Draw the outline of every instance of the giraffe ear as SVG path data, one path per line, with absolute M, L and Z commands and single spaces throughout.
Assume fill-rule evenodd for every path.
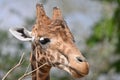
M 24 28 L 13 28 L 15 29 L 12 28 L 10 29 L 9 30 L 13 36 L 22 41 L 31 41 L 32 39 L 31 32 L 27 30 Z

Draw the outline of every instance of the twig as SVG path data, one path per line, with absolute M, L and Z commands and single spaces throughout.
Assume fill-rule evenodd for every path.
M 2 79 L 3 80 L 5 80 L 7 77 L 13 70 L 21 65 L 23 61 L 24 53 L 23 53 L 18 63 L 19 64 L 17 64 L 12 68 L 8 71 Z
M 31 74 L 40 68 L 46 65 L 48 63 L 46 63 L 40 66 L 34 70 L 27 73 L 20 77 L 18 80 L 21 80 L 27 76 Z
M 27 68 L 24 74 L 26 74 L 28 71 L 31 63 L 29 63 Z

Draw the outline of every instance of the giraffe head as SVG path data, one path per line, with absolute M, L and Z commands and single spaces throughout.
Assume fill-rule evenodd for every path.
M 62 17 L 61 12 L 58 7 L 53 8 L 53 15 L 51 19 L 47 16 L 46 15 L 42 5 L 38 4 L 37 5 L 36 7 L 37 11 L 37 17 L 35 25 L 33 27 L 32 31 L 29 31 L 24 28 L 20 28 L 10 29 L 10 31 L 14 36 L 20 40 L 25 41 L 29 41 L 31 42 L 33 47 L 32 46 L 33 51 L 37 52 L 36 61 L 43 64 L 46 62 L 51 66 L 57 67 L 61 69 L 66 71 L 72 75 L 72 76 L 77 78 L 82 77 L 88 74 L 89 70 L 89 66 L 88 63 L 79 50 L 75 45 L 73 36 L 70 31 L 66 23 Z

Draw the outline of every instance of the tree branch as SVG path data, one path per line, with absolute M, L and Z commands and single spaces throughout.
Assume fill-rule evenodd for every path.
M 24 53 L 23 53 L 18 63 L 19 64 L 17 64 L 12 68 L 8 71 L 2 79 L 3 80 L 5 80 L 7 77 L 11 72 L 22 64 L 24 56 Z
M 27 76 L 28 76 L 39 69 L 47 64 L 46 62 L 45 64 L 44 64 L 40 66 L 34 70 L 27 73 L 26 73 L 17 80 L 21 80 Z

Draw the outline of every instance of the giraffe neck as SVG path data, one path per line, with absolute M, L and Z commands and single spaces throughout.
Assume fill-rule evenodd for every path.
M 41 55 L 41 52 L 39 51 L 41 49 L 37 47 L 35 47 L 36 45 L 35 44 L 32 45 L 31 59 L 30 60 L 31 60 L 31 68 L 32 68 L 32 71 L 35 70 L 36 68 L 39 68 L 39 69 L 32 73 L 32 80 L 50 80 L 50 76 L 49 73 L 50 73 L 51 66 L 48 65 L 46 64 L 46 65 L 44 65 L 45 64 L 45 62 L 46 61 L 45 58 L 43 57 L 43 55 Z M 40 67 L 40 68 L 39 68 Z
M 44 66 L 38 70 L 37 69 L 37 73 L 35 74 L 37 74 L 37 78 L 39 78 L 36 80 L 50 80 L 50 75 L 49 75 L 51 67 L 47 65 Z M 37 63 L 37 67 L 40 67 L 42 64 Z
M 51 67 L 51 66 L 46 65 L 40 68 L 34 72 L 32 74 L 32 80 L 50 80 L 50 75 L 49 75 Z M 39 64 L 35 59 L 35 57 L 32 53 L 31 55 L 31 65 L 32 71 L 41 66 L 43 65 L 41 64 Z

